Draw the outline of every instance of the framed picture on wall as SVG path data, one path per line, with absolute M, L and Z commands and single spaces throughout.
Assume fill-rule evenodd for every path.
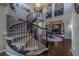
M 53 4 L 49 3 L 46 9 L 46 18 L 52 18 L 52 5 Z
M 55 16 L 59 16 L 64 14 L 64 4 L 62 3 L 55 3 L 54 15 Z
M 79 14 L 79 3 L 74 3 L 75 12 L 78 14 Z

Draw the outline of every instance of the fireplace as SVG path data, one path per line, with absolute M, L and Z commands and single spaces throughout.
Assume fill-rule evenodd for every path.
M 61 24 L 52 24 L 51 33 L 54 34 L 61 34 Z
M 64 22 L 60 20 L 58 21 L 54 21 L 48 22 L 47 26 L 49 35 L 51 36 L 52 34 L 55 35 L 63 35 L 64 33 Z

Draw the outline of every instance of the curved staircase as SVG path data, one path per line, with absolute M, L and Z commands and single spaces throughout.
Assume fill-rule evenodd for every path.
M 35 14 L 37 13 L 30 13 L 27 17 L 27 19 L 25 20 L 20 19 L 13 16 L 7 15 L 7 33 L 5 37 L 6 41 L 6 49 L 7 47 L 6 52 L 10 55 L 16 55 L 20 56 L 24 55 L 28 56 L 26 55 L 38 55 L 48 50 L 47 34 L 47 28 L 44 28 L 39 26 L 35 24 L 38 20 L 40 21 L 37 15 Z M 39 32 L 39 29 L 43 31 L 41 32 L 45 32 L 40 34 Z M 43 38 L 44 35 L 45 38 Z M 40 19 L 42 19 L 41 17 Z

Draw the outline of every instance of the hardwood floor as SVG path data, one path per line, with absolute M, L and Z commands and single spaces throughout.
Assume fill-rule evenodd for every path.
M 71 40 L 69 39 L 64 39 L 63 37 L 63 41 L 58 43 L 57 47 L 56 44 L 55 46 L 53 42 L 49 42 L 48 46 L 49 50 L 48 51 L 41 54 L 38 56 L 72 56 L 71 47 Z
M 63 37 L 63 41 L 58 43 L 57 47 L 56 44 L 55 46 L 53 42 L 49 42 L 48 45 L 49 50 L 39 55 L 40 56 L 72 56 L 72 54 L 70 50 L 71 50 L 71 40 L 69 39 L 64 39 Z M 3 53 L 0 53 L 0 56 L 8 56 L 5 52 L 1 52 Z

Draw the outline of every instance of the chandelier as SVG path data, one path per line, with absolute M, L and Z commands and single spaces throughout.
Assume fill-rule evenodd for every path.
M 47 7 L 49 5 L 46 3 L 37 3 L 33 4 L 33 9 L 34 11 L 38 11 L 42 10 L 42 9 Z
M 35 3 L 37 4 L 33 4 L 33 9 L 34 11 L 38 11 L 42 10 L 42 7 L 40 3 Z

